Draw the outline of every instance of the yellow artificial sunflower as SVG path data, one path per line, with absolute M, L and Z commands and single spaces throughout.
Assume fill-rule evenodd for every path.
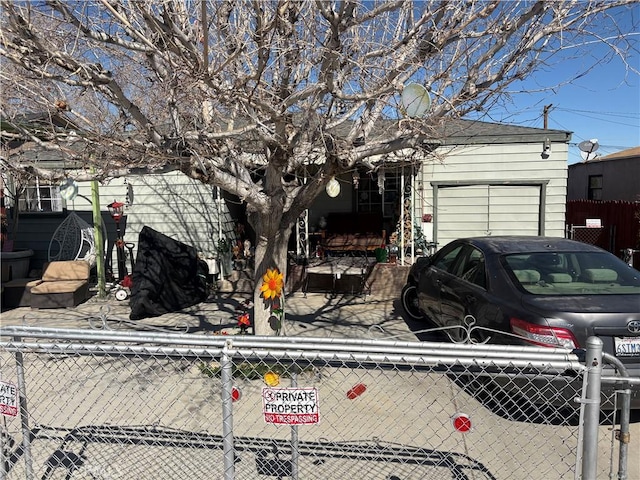
M 281 296 L 283 287 L 284 286 L 283 279 L 283 274 L 276 268 L 272 269 L 267 269 L 267 271 L 263 277 L 263 283 L 260 289 L 265 300 L 272 299 L 276 298 Z

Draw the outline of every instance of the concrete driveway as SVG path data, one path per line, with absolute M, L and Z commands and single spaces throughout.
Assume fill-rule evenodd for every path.
M 396 381 L 386 382 L 392 389 L 377 388 L 376 395 L 379 404 L 393 404 L 397 398 L 412 398 L 418 390 L 422 391 L 419 402 L 425 405 L 440 405 L 439 410 L 423 409 L 414 410 L 416 417 L 410 421 L 408 415 L 412 410 L 407 406 L 397 405 L 398 416 L 396 423 L 407 426 L 418 423 L 434 427 L 423 432 L 432 440 L 424 440 L 431 444 L 437 438 L 447 438 L 449 422 L 443 422 L 442 414 L 447 418 L 457 411 L 473 412 L 473 420 L 477 426 L 473 433 L 466 435 L 461 452 L 483 464 L 493 465 L 491 471 L 502 473 L 495 478 L 531 478 L 530 474 L 517 475 L 518 463 L 544 462 L 571 465 L 575 458 L 563 458 L 570 453 L 564 446 L 556 430 L 573 428 L 514 421 L 504 418 L 468 394 L 455 382 L 441 379 L 425 390 L 424 385 L 413 378 L 402 379 L 401 373 Z M 407 320 L 398 301 L 394 297 L 311 294 L 294 294 L 286 299 L 284 334 L 291 336 L 360 338 L 435 341 L 441 340 L 440 336 L 421 330 L 429 326 Z M 66 328 L 103 328 L 136 330 L 140 329 L 182 331 L 198 334 L 210 334 L 221 331 L 237 332 L 237 316 L 249 296 L 232 293 L 220 293 L 203 303 L 184 310 L 141 321 L 128 321 L 128 301 L 119 302 L 112 298 L 100 300 L 95 297 L 73 309 L 51 310 L 32 310 L 28 308 L 19 308 L 1 313 L 2 326 L 22 324 Z M 640 479 L 640 423 L 634 423 L 631 428 L 631 442 L 629 452 L 628 479 Z M 603 426 L 600 433 L 599 466 L 604 474 L 610 457 L 611 427 Z M 363 404 L 364 409 L 357 414 L 366 425 L 372 408 Z M 411 430 L 400 428 L 392 437 L 401 438 Z M 558 478 L 574 478 L 570 470 Z M 340 417 L 338 407 L 330 409 L 336 418 Z M 441 449 L 454 451 L 456 447 L 443 445 Z M 557 444 L 546 439 L 552 438 L 559 439 Z M 527 458 L 519 458 L 526 449 Z M 495 452 L 504 452 L 505 458 Z M 354 473 L 359 467 L 354 463 Z M 430 422 L 428 415 L 435 415 Z M 533 442 L 537 437 L 542 443 Z M 481 475 L 477 478 L 493 478 Z M 381 386 L 385 382 L 374 382 Z

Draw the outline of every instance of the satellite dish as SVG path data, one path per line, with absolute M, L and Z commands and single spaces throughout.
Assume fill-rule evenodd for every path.
M 78 193 L 78 183 L 70 178 L 68 178 L 64 181 L 63 181 L 59 187 L 61 197 L 67 201 L 71 201 L 71 200 L 75 199 Z
M 431 101 L 430 96 L 427 90 L 424 86 L 414 83 L 413 83 L 406 86 L 403 90 L 401 97 L 401 102 L 406 115 L 413 118 L 424 116 L 431 106 Z
M 326 188 L 326 192 L 329 197 L 334 198 L 338 196 L 340 192 L 340 185 L 338 181 L 334 178 L 333 178 L 327 183 Z
M 586 140 L 579 143 L 578 146 L 581 156 L 585 162 L 596 157 L 596 155 L 590 155 L 594 152 L 599 149 L 599 144 L 597 139 L 593 139 L 589 140 Z
M 590 139 L 592 140 L 587 140 L 583 141 L 578 144 L 578 148 L 582 151 L 587 153 L 591 153 L 595 151 L 599 148 L 598 140 L 596 139 Z

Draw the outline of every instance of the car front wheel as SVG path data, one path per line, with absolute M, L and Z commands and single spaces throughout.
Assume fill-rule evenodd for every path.
M 402 289 L 401 296 L 401 301 L 403 308 L 410 318 L 417 320 L 424 320 L 425 318 L 424 314 L 420 311 L 418 301 L 418 291 L 415 285 L 408 284 Z

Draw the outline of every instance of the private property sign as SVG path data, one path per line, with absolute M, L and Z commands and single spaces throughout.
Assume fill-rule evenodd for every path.
M 18 397 L 17 390 L 16 386 L 10 383 L 0 381 L 0 412 L 2 415 L 15 417 L 18 413 Z
M 297 425 L 314 424 L 319 423 L 318 393 L 316 388 L 275 388 L 263 387 L 262 392 L 264 418 L 266 423 Z

